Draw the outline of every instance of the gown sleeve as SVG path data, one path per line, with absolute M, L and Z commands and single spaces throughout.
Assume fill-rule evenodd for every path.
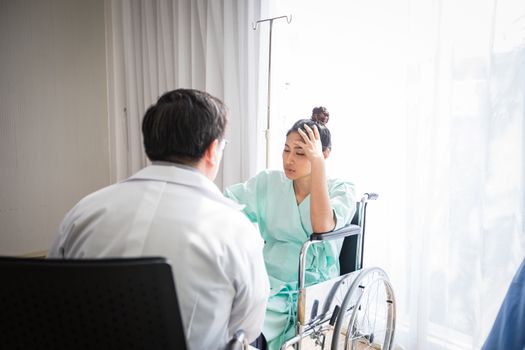
M 329 189 L 330 202 L 336 223 L 334 230 L 340 229 L 350 223 L 356 211 L 356 198 L 354 185 L 349 182 L 338 180 L 332 180 L 333 182 Z
M 259 222 L 259 217 L 258 202 L 262 200 L 261 196 L 264 193 L 259 193 L 262 181 L 262 174 L 258 174 L 247 181 L 247 182 L 235 184 L 227 188 L 224 192 L 225 196 L 245 206 L 243 211 L 248 218 L 253 222 Z
M 352 183 L 336 179 L 330 179 L 328 182 L 328 187 L 330 202 L 336 224 L 334 230 L 339 229 L 347 225 L 351 222 L 356 210 L 355 189 Z M 338 259 L 344 239 L 325 241 L 318 249 L 321 249 L 317 252 L 319 265 L 317 268 L 320 272 L 323 280 L 329 279 L 339 275 L 339 263 Z M 324 259 L 319 258 L 324 255 Z

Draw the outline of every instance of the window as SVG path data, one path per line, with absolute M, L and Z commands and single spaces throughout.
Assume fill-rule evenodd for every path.
M 271 2 L 271 16 L 292 14 L 292 24 L 274 22 L 272 54 L 272 129 L 271 168 L 280 168 L 280 153 L 286 131 L 298 118 L 309 117 L 313 106 L 326 106 L 330 113 L 329 127 L 333 136 L 333 151 L 328 162 L 328 175 L 346 178 L 356 183 L 359 192 L 378 191 L 380 200 L 370 205 L 364 264 L 384 267 L 393 280 L 399 306 L 397 341 L 408 349 L 479 349 L 490 328 L 511 278 L 525 254 L 524 214 L 525 148 L 525 3 L 518 1 L 387 1 L 317 1 L 281 0 Z

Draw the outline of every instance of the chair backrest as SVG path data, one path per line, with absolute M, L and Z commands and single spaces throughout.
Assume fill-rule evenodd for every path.
M 54 260 L 0 257 L 0 342 L 5 349 L 30 349 L 34 348 L 67 349 L 187 349 L 171 267 L 165 258 L 133 258 L 85 260 Z
M 356 211 L 352 220 L 351 224 L 357 225 L 361 227 L 361 237 L 358 235 L 354 235 L 344 238 L 343 243 L 339 257 L 340 269 L 340 276 L 357 270 L 361 268 L 363 264 L 363 254 L 364 240 L 366 216 L 366 211 L 367 201 L 356 202 Z

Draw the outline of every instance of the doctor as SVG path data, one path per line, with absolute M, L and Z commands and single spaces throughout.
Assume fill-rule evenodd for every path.
M 145 151 L 152 164 L 124 181 L 102 189 L 85 197 L 67 214 L 60 227 L 59 234 L 50 251 L 49 257 L 72 258 L 87 258 L 163 256 L 171 260 L 187 340 L 190 349 L 222 349 L 236 330 L 243 329 L 249 341 L 253 341 L 261 332 L 269 290 L 268 279 L 262 254 L 263 241 L 254 227 L 241 211 L 242 207 L 225 198 L 212 181 L 216 176 L 225 144 L 226 108 L 220 100 L 204 92 L 186 89 L 178 89 L 164 94 L 145 114 L 142 125 Z

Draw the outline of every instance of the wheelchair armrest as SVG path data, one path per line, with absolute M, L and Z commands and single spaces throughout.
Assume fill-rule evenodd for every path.
M 313 233 L 310 237 L 310 241 L 326 241 L 331 240 L 338 239 L 354 235 L 358 235 L 361 231 L 361 227 L 357 225 L 351 224 L 344 227 L 334 231 L 323 233 Z

